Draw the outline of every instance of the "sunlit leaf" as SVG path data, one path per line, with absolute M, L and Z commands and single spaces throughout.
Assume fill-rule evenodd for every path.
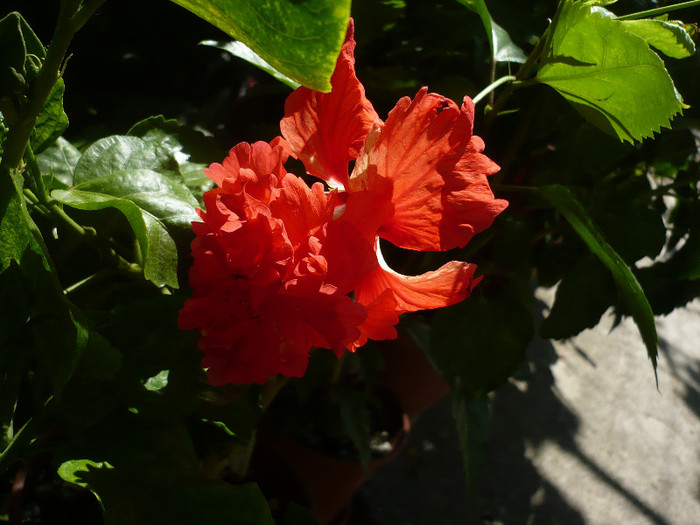
M 188 229 L 190 222 L 198 218 L 195 212 L 196 201 L 181 179 L 168 174 L 167 169 L 173 167 L 174 160 L 155 144 L 135 137 L 112 136 L 99 141 L 86 150 L 75 168 L 74 177 L 74 186 L 66 190 L 53 190 L 52 197 L 62 203 L 82 210 L 95 210 L 107 208 L 116 208 L 124 214 L 135 233 L 144 261 L 144 276 L 158 286 L 177 287 L 177 249 L 169 230 L 173 228 Z
M 127 132 L 128 136 L 138 137 L 147 142 L 151 142 L 161 150 L 165 150 L 172 156 L 180 167 L 188 163 L 211 163 L 213 159 L 222 158 L 226 153 L 213 137 L 189 126 L 181 125 L 176 119 L 167 119 L 161 115 L 146 118 L 136 124 Z
M 675 21 L 653 20 L 647 19 L 645 20 L 626 20 L 622 22 L 626 30 L 646 40 L 648 44 L 670 57 L 679 59 L 689 57 L 695 54 L 695 45 L 691 37 L 686 30 L 684 24 L 679 21 Z
M 97 462 L 87 459 L 76 459 L 63 462 L 57 470 L 57 472 L 61 478 L 68 482 L 87 488 L 88 484 L 82 480 L 82 476 L 90 473 L 91 470 L 100 469 L 113 469 L 114 467 L 107 462 Z
M 36 157 L 37 163 L 46 182 L 47 187 L 52 189 L 59 188 L 65 189 L 73 184 L 73 180 L 74 170 L 81 155 L 80 151 L 76 148 L 68 141 L 61 136 L 57 141 Z
M 572 104 L 582 115 L 604 131 L 631 142 L 651 136 L 663 127 L 669 127 L 671 119 L 683 109 L 684 105 L 661 59 L 649 47 L 645 40 L 627 31 L 623 23 L 615 19 L 611 13 L 600 7 L 591 7 L 590 3 L 573 0 L 564 0 L 561 4 L 547 52 L 537 75 L 538 80 L 554 88 Z
M 182 180 L 203 208 L 202 195 L 214 185 L 213 181 L 204 175 L 204 171 L 214 159 L 221 159 L 227 154 L 218 144 L 214 138 L 190 127 L 181 125 L 176 120 L 166 119 L 161 115 L 147 118 L 135 125 L 128 131 L 127 135 L 139 137 L 145 141 L 150 142 L 168 151 L 176 161 Z
M 610 271 L 619 290 L 639 329 L 650 359 L 656 371 L 658 339 L 656 331 L 654 316 L 648 301 L 637 279 L 623 260 L 607 242 L 600 231 L 592 221 L 581 204 L 566 187 L 559 185 L 549 185 L 538 188 L 542 195 L 559 210 L 590 249 Z
M 145 381 L 144 386 L 147 390 L 154 392 L 158 392 L 167 387 L 170 370 L 162 370 L 157 374 L 149 378 Z
M 311 89 L 326 92 L 330 91 L 330 80 L 345 35 L 350 14 L 350 0 L 306 0 L 301 2 L 294 0 L 171 0 L 214 25 L 235 39 L 242 42 L 275 69 L 291 79 Z
M 505 62 L 524 63 L 527 59 L 527 57 L 520 47 L 514 44 L 506 30 L 499 25 L 492 21 L 493 40 L 494 50 L 494 59 L 498 62 Z

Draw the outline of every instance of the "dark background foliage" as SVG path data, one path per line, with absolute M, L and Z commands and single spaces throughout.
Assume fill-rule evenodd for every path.
M 486 140 L 486 153 L 503 168 L 492 180 L 496 194 L 512 203 L 491 228 L 478 236 L 462 251 L 429 255 L 408 253 L 387 247 L 390 264 L 402 273 L 417 274 L 454 258 L 475 262 L 486 277 L 467 302 L 439 312 L 406 316 L 405 330 L 417 335 L 425 325 L 433 330 L 429 338 L 417 338 L 453 387 L 458 412 L 466 400 L 483 399 L 483 393 L 499 386 L 522 365 L 533 330 L 533 286 L 558 286 L 557 300 L 540 328 L 545 337 L 565 338 L 595 324 L 610 306 L 620 315 L 629 314 L 609 273 L 559 213 L 540 197 L 516 188 L 563 184 L 573 191 L 612 246 L 635 271 L 656 314 L 666 313 L 700 295 L 700 201 L 697 193 L 700 90 L 698 55 L 681 61 L 666 59 L 667 65 L 689 109 L 674 120 L 674 127 L 641 144 L 624 144 L 588 124 L 554 91 L 543 84 L 516 91 L 506 109 L 518 109 L 488 125 L 483 102 L 478 105 L 475 132 Z M 71 123 L 64 136 L 82 150 L 99 137 L 124 133 L 144 118 L 160 114 L 211 137 L 206 147 L 192 152 L 198 163 L 221 162 L 229 148 L 241 141 L 270 140 L 277 135 L 289 88 L 252 66 L 217 49 L 199 45 L 202 40 L 228 40 L 225 34 L 169 1 L 108 1 L 74 39 L 64 78 L 66 85 L 64 104 Z M 489 49 L 479 17 L 455 1 L 354 0 L 357 73 L 380 116 L 384 117 L 400 97 L 413 95 L 424 85 L 459 102 L 464 95 L 474 96 L 495 77 L 517 70 L 517 64 L 500 64 L 492 72 Z M 73 300 L 90 313 L 90 323 L 125 352 L 122 375 L 144 380 L 159 372 L 158 357 L 174 351 L 182 354 L 182 373 L 173 367 L 171 410 L 187 413 L 188 368 L 197 358 L 193 337 L 179 335 L 174 326 L 175 313 L 187 290 L 169 298 L 157 297 L 149 283 L 135 284 L 125 278 L 106 287 L 102 295 L 77 296 Z M 487 4 L 494 18 L 527 55 L 556 9 L 554 0 L 521 1 L 491 0 Z M 20 11 L 44 43 L 50 42 L 58 5 L 37 0 L 8 1 L 2 7 Z M 65 286 L 99 269 L 92 250 L 73 245 L 55 255 L 61 280 Z M 93 411 L 96 419 L 113 410 L 114 397 L 97 395 L 103 388 L 94 384 L 94 390 L 67 393 L 67 403 L 76 401 L 76 410 Z M 669 3 L 649 0 L 622 0 L 610 7 L 618 15 Z M 127 227 L 116 212 L 90 216 L 104 224 L 117 221 L 114 232 Z M 158 339 L 154 334 L 171 332 L 172 340 L 159 341 L 160 353 L 140 352 Z M 700 20 L 699 8 L 676 13 L 687 23 Z M 126 400 L 148 413 L 152 399 Z M 79 435 L 90 422 L 82 421 L 74 430 Z M 125 390 L 116 392 L 116 397 L 131 395 Z M 640 339 L 639 359 L 645 359 Z M 187 252 L 186 235 L 180 247 Z M 125 323 L 132 333 L 120 332 Z

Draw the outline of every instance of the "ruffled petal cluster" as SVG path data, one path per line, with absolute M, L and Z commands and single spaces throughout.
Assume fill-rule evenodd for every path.
M 201 222 L 192 223 L 196 236 L 191 248 L 195 260 L 189 276 L 194 296 L 187 300 L 178 320 L 181 328 L 200 329 L 203 364 L 212 384 L 266 382 L 270 375 L 301 376 L 305 371 L 311 346 L 330 348 L 338 354 L 362 346 L 368 339 L 395 339 L 399 314 L 451 305 L 465 299 L 478 282 L 473 264 L 453 260 L 434 271 L 416 276 L 401 276 L 386 265 L 378 245 L 381 238 L 408 250 L 441 251 L 463 246 L 477 233 L 489 227 L 508 202 L 494 198 L 486 178 L 499 168 L 483 154 L 484 142 L 473 134 L 474 104 L 466 96 L 461 106 L 446 98 L 422 88 L 413 99 L 402 97 L 384 122 L 378 117 L 355 74 L 352 20 L 331 82 L 332 92 L 324 94 L 301 87 L 288 97 L 281 125 L 282 136 L 271 143 L 238 144 L 222 164 L 213 164 L 206 173 L 218 186 L 204 195 L 205 211 L 199 211 Z M 328 183 L 328 191 L 320 181 L 310 187 L 301 179 L 285 171 L 284 164 L 290 154 L 303 162 L 308 173 Z

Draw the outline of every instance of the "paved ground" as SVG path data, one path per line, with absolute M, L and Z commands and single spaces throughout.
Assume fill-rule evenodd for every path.
M 658 390 L 635 325 L 629 319 L 611 331 L 612 317 L 606 317 L 596 329 L 585 331 L 573 339 L 561 342 L 535 341 L 531 347 L 529 366 L 522 381 L 512 381 L 497 392 L 493 402 L 491 436 L 484 475 L 473 501 L 468 504 L 449 402 L 443 400 L 423 415 L 413 431 L 405 454 L 388 465 L 362 488 L 357 506 L 358 523 L 374 523 L 378 525 L 525 524 L 645 525 L 649 524 L 700 525 L 700 300 L 668 316 L 657 318 L 661 347 Z M 551 301 L 546 291 L 540 298 Z

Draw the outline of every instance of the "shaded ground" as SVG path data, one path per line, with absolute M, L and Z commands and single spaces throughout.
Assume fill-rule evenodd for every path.
M 375 523 L 379 525 L 470 524 L 651 524 L 692 525 L 700 522 L 700 300 L 658 321 L 661 350 L 658 370 L 659 392 L 635 325 L 628 319 L 612 330 L 613 317 L 606 317 L 599 326 L 563 343 L 536 340 L 529 349 L 530 363 L 518 380 L 512 380 L 495 394 L 492 409 L 492 428 L 484 473 L 472 504 L 467 503 L 461 462 L 449 401 L 443 400 L 422 416 L 403 455 L 374 476 L 361 490 L 356 506 L 356 523 Z M 545 291 L 541 298 L 549 301 Z

